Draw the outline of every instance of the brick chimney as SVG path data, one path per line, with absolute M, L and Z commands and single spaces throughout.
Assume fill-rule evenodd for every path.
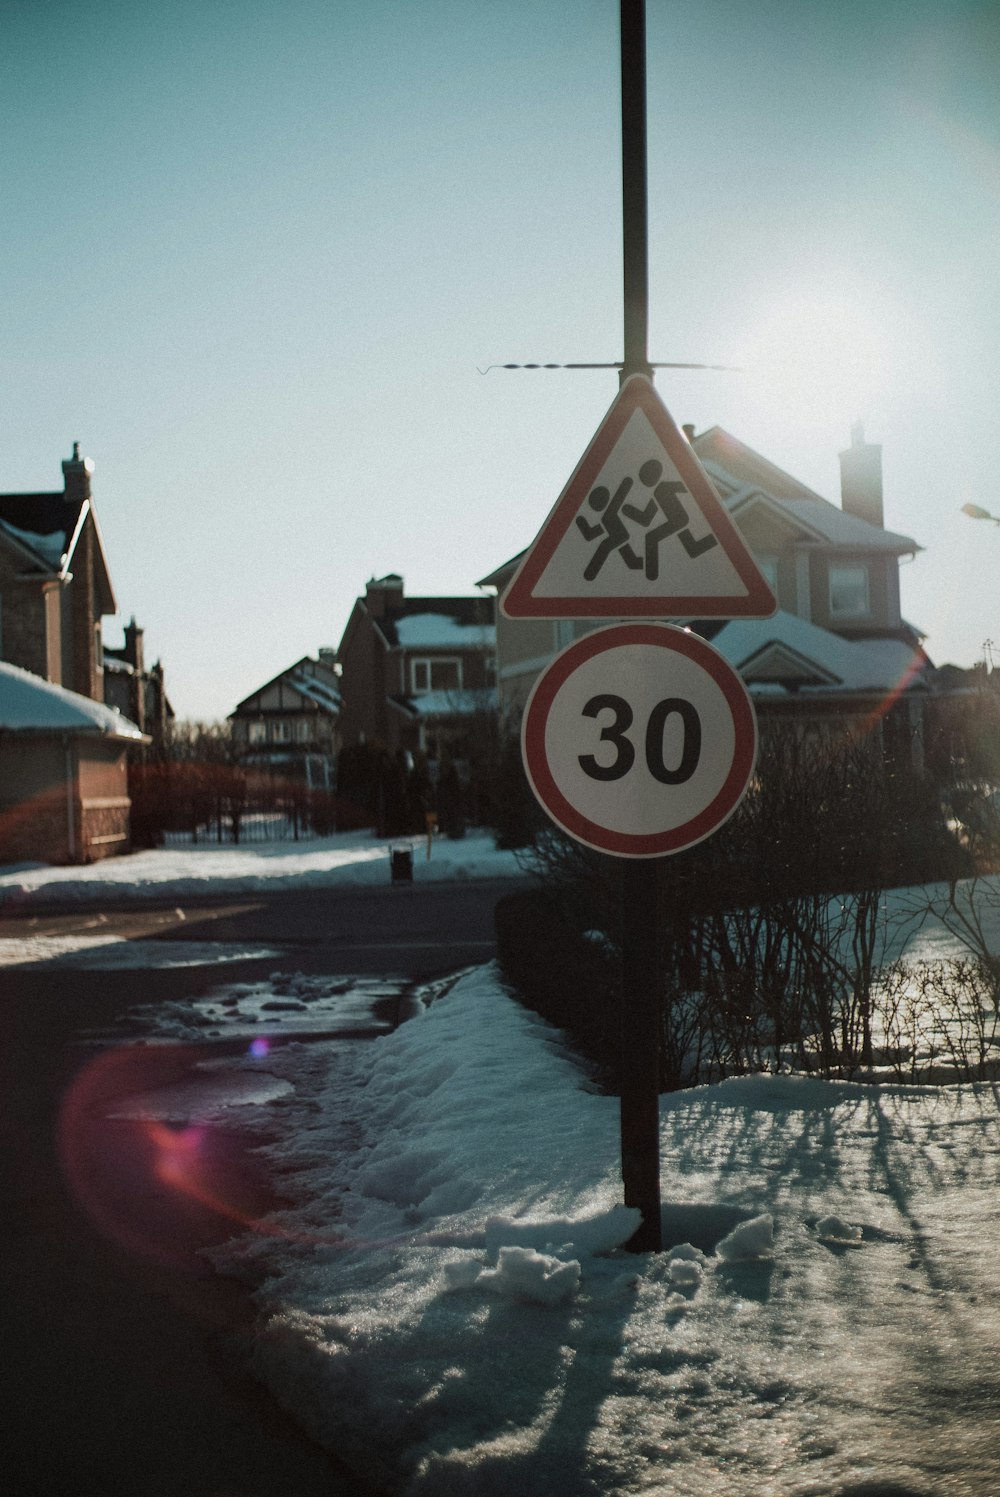
M 398 606 L 403 602 L 404 580 L 399 574 L 389 574 L 380 579 L 370 579 L 366 585 L 365 603 L 370 617 L 374 619 L 384 618 L 388 610 Z
M 841 498 L 843 511 L 880 528 L 884 528 L 882 469 L 882 446 L 865 442 L 862 423 L 858 422 L 851 427 L 851 446 L 839 454 L 841 470 Z
M 80 442 L 74 442 L 73 446 L 72 457 L 61 464 L 64 477 L 64 489 L 66 497 L 80 502 L 91 499 L 91 479 L 94 469 L 92 459 L 80 457 Z
M 144 630 L 137 625 L 134 615 L 124 631 L 125 659 L 139 675 L 144 673 Z

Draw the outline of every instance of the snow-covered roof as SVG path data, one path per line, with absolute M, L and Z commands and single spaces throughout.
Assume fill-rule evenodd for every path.
M 273 696 L 276 689 L 288 688 L 306 701 L 315 704 L 325 711 L 336 713 L 341 709 L 341 694 L 337 677 L 332 668 L 306 655 L 239 702 L 230 717 L 268 710 L 286 710 L 288 704 Z
M 397 642 L 402 648 L 465 649 L 495 648 L 496 634 L 495 625 L 491 623 L 467 622 L 442 613 L 428 612 L 398 616 L 394 621 Z
M 94 471 L 90 459 L 81 459 L 75 445 L 73 458 L 64 464 L 64 490 L 26 493 L 0 493 L 0 538 L 6 537 L 35 559 L 39 570 L 65 575 L 74 564 L 74 555 L 88 520 L 92 526 L 94 541 L 92 567 L 98 607 L 102 616 L 115 614 L 117 607 L 99 524 L 89 493 L 89 476 Z M 87 475 L 86 494 L 78 488 L 67 488 L 70 470 Z
M 145 737 L 140 728 L 114 709 L 44 680 L 7 662 L 0 662 L 0 732 L 36 732 L 59 731 L 139 741 Z
M 856 550 L 873 550 L 898 554 L 914 554 L 922 548 L 911 538 L 885 529 L 849 513 L 821 496 L 716 425 L 694 439 L 694 449 L 730 511 L 738 510 L 753 494 L 765 494 L 777 499 L 785 511 L 816 531 L 833 546 Z
M 896 638 L 847 640 L 803 619 L 780 610 L 769 619 L 730 620 L 713 636 L 712 643 L 747 680 L 751 690 L 781 689 L 783 679 L 803 691 L 828 689 L 888 692 L 919 683 L 930 664 L 920 648 Z M 763 675 L 771 665 L 774 673 L 770 680 L 753 680 L 755 668 Z
M 822 533 L 834 546 L 851 549 L 887 551 L 897 553 L 912 554 L 922 549 L 912 538 L 876 526 L 843 510 L 823 499 L 805 499 L 787 502 L 788 511 Z
M 413 718 L 431 718 L 465 716 L 480 712 L 495 712 L 498 705 L 497 690 L 491 687 L 478 688 L 458 688 L 432 691 L 408 697 L 393 697 L 389 699 L 392 704 Z
M 0 531 L 9 536 L 42 560 L 54 572 L 59 572 L 66 561 L 68 543 L 65 530 L 61 528 L 43 533 L 25 529 L 0 518 Z
M 295 668 L 287 679 L 289 685 L 303 696 L 328 711 L 339 712 L 341 705 L 341 696 L 339 691 L 316 676 L 308 674 L 301 669 Z
M 728 479 L 729 485 L 739 488 L 749 485 L 758 486 L 782 500 L 817 499 L 821 497 L 798 479 L 754 450 L 717 424 L 694 437 L 692 446 L 702 464 L 715 475 L 716 469 L 721 469 Z

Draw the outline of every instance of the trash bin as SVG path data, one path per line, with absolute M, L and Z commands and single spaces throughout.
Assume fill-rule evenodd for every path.
M 392 883 L 401 882 L 411 882 L 413 875 L 413 858 L 412 847 L 400 847 L 391 850 L 391 879 Z

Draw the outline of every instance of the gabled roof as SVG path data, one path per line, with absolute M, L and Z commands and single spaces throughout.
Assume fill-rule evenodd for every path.
M 820 498 L 790 502 L 780 502 L 757 486 L 731 491 L 723 500 L 727 510 L 734 519 L 754 506 L 763 507 L 801 533 L 802 539 L 808 543 L 825 545 L 845 550 L 886 552 L 898 555 L 912 555 L 923 549 L 911 538 L 872 524 Z M 718 470 L 708 465 L 706 469 L 714 480 Z
M 289 688 L 305 701 L 329 713 L 339 713 L 341 706 L 341 694 L 337 678 L 332 669 L 323 662 L 307 655 L 258 688 L 241 701 L 229 716 L 237 716 L 244 710 L 254 710 L 253 704 L 273 687 L 281 685 Z
M 513 556 L 497 567 L 486 576 L 477 582 L 478 587 L 495 587 L 501 590 L 511 578 L 515 569 L 526 554 L 527 548 Z
M 7 662 L 0 662 L 0 733 L 64 732 L 131 741 L 149 741 L 139 727 L 124 717 L 116 710 L 49 682 Z
M 26 559 L 26 574 L 66 576 L 72 570 L 74 551 L 89 517 L 95 529 L 96 580 L 102 613 L 115 613 L 117 609 L 100 531 L 91 500 L 57 492 L 0 494 L 0 537 L 14 544 Z
M 692 447 L 703 464 L 714 463 L 733 479 L 737 488 L 759 487 L 781 500 L 816 500 L 822 497 L 717 425 L 692 438 Z
M 913 555 L 922 549 L 912 538 L 881 528 L 845 511 L 813 491 L 758 454 L 717 425 L 693 439 L 692 446 L 718 490 L 730 514 L 734 516 L 754 497 L 766 495 L 780 501 L 779 508 L 829 544 L 843 549 L 864 550 Z
M 56 493 L 0 495 L 0 534 L 13 541 L 31 557 L 31 570 L 47 573 L 63 573 L 67 568 L 71 549 L 80 527 L 81 512 L 88 501 L 73 502 Z
M 845 639 L 803 619 L 780 610 L 769 619 L 728 620 L 712 637 L 712 644 L 738 670 L 750 688 L 783 688 L 793 690 L 830 689 L 888 694 L 927 685 L 931 662 L 919 645 L 896 638 Z

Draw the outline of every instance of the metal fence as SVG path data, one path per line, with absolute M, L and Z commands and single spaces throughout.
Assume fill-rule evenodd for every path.
M 132 800 L 132 839 L 135 846 L 260 843 L 274 841 L 299 841 L 366 826 L 369 820 L 364 810 L 328 790 L 314 790 L 299 782 L 244 769 L 238 765 L 168 762 L 131 766 L 129 787 Z

